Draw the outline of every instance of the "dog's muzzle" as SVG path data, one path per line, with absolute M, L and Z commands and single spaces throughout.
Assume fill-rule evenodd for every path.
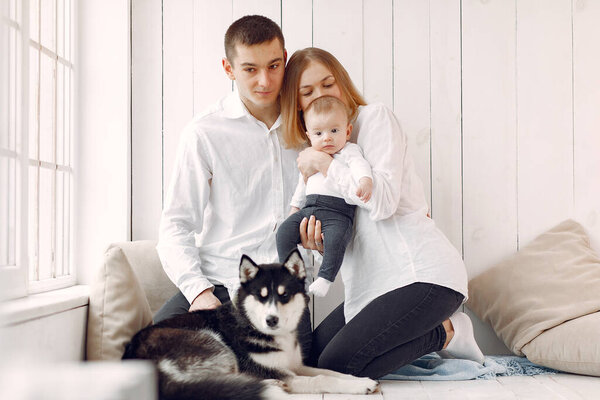
M 271 315 L 267 317 L 266 320 L 267 325 L 271 328 L 275 328 L 277 325 L 279 321 L 279 318 L 276 316 Z

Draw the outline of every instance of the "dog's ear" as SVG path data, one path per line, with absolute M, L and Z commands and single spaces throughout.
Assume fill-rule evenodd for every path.
M 257 265 L 249 257 L 244 254 L 241 258 L 240 265 L 240 283 L 244 283 L 253 279 L 254 279 L 259 269 Z
M 294 249 L 288 256 L 286 260 L 285 260 L 283 264 L 289 271 L 293 275 L 300 279 L 304 279 L 306 276 L 306 272 L 304 263 L 302 258 L 298 250 L 299 249 Z

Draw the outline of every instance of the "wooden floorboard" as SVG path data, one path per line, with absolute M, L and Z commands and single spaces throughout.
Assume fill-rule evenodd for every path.
M 452 381 L 381 381 L 381 392 L 370 395 L 344 395 L 336 394 L 314 395 L 294 395 L 290 398 L 297 400 L 397 400 L 401 399 L 420 400 L 436 400 L 441 399 L 448 400 L 501 400 L 522 399 L 545 400 L 549 399 L 566 400 L 593 400 L 600 399 L 600 378 L 568 374 L 549 375 L 500 377 L 488 380 Z

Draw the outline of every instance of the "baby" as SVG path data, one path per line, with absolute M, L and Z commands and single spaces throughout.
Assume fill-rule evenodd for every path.
M 337 160 L 347 164 L 358 187 L 354 204 L 347 203 L 337 189 L 333 187 L 320 172 L 309 177 L 307 181 L 300 175 L 296 191 L 292 199 L 290 216 L 280 226 L 277 233 L 277 248 L 279 259 L 284 260 L 300 241 L 299 226 L 303 218 L 308 218 L 312 215 L 321 222 L 324 246 L 322 263 L 318 273 L 318 277 L 309 287 L 309 292 L 321 298 L 326 295 L 341 266 L 345 251 L 353 232 L 353 222 L 356 205 L 362 202 L 368 202 L 371 196 L 373 183 L 370 165 L 363 157 L 359 145 L 348 142 L 352 131 L 352 125 L 349 120 L 351 110 L 340 100 L 329 95 L 315 99 L 304 112 L 306 132 L 312 148 L 330 154 Z

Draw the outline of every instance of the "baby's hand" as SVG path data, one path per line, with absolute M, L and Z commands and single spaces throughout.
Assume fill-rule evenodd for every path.
M 324 297 L 327 293 L 332 282 L 329 281 L 323 278 L 319 277 L 309 286 L 309 293 L 312 294 L 317 297 Z
M 371 178 L 365 177 L 363 177 L 359 179 L 359 185 L 356 194 L 356 196 L 360 198 L 363 202 L 368 202 L 371 198 L 373 182 Z

